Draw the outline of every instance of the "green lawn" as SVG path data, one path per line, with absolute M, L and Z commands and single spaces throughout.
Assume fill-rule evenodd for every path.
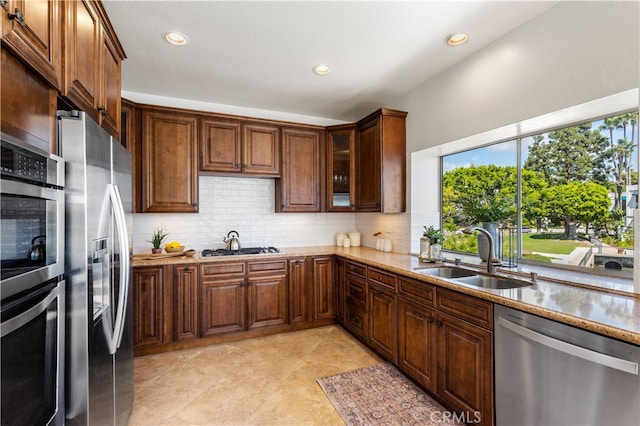
M 532 234 L 523 234 L 523 253 L 540 252 L 547 253 L 560 254 L 564 255 L 569 254 L 577 247 L 589 246 L 588 242 L 580 240 L 568 240 L 564 234 L 551 233 L 547 234 Z

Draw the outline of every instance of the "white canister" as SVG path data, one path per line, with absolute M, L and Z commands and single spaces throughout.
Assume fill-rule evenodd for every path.
M 351 242 L 348 236 L 343 239 L 343 247 L 348 248 L 351 246 Z
M 392 250 L 392 243 L 390 239 L 386 239 L 384 240 L 384 244 L 383 251 L 386 252 L 391 252 Z
M 351 246 L 354 247 L 359 247 L 361 242 L 361 236 L 360 232 L 354 231 L 353 232 L 349 232 L 348 236 L 351 241 Z
M 376 241 L 376 250 L 381 251 L 382 251 L 384 242 L 384 239 L 378 238 Z
M 343 240 L 345 239 L 346 235 L 346 234 L 341 232 L 336 234 L 336 245 L 339 246 L 343 246 Z

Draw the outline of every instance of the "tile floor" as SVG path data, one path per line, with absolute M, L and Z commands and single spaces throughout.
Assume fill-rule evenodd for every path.
M 315 379 L 373 365 L 382 360 L 337 325 L 319 328 L 224 344 L 135 358 L 135 400 L 130 425 L 345 425 Z

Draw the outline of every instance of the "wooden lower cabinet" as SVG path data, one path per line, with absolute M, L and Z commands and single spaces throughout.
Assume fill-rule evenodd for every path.
M 199 287 L 198 270 L 197 266 L 191 265 L 177 265 L 173 267 L 173 299 L 174 303 L 173 310 L 173 336 L 175 341 L 190 339 L 194 339 L 199 337 L 198 319 L 198 293 Z
M 480 424 L 493 424 L 493 402 L 492 333 L 488 331 L 447 314 L 439 313 L 435 324 L 439 327 L 438 334 L 438 394 L 446 404 L 457 411 L 464 412 L 469 419 L 481 419 Z
M 259 277 L 253 277 L 248 280 L 249 321 L 248 325 L 248 329 L 253 329 L 286 324 L 288 320 L 287 285 L 286 275 L 282 275 Z
M 329 319 L 332 320 L 335 318 L 335 308 L 333 276 L 333 256 L 327 256 L 323 257 L 315 257 L 312 259 L 313 265 L 313 320 L 316 321 Z
M 447 408 L 455 411 L 470 421 L 485 425 L 494 424 L 492 303 L 410 278 L 396 275 L 390 272 L 350 261 L 344 260 L 343 282 L 337 279 L 342 288 L 337 289 L 338 304 L 344 306 L 343 317 L 338 321 L 350 332 L 382 356 L 397 365 L 402 371 L 437 397 Z
M 171 313 L 171 295 L 170 288 L 165 281 L 164 266 L 136 268 L 133 274 L 133 303 L 134 345 L 138 347 L 163 344 L 171 340 L 170 323 L 164 320 Z
M 343 323 L 345 308 L 345 260 L 341 258 L 337 258 L 335 261 L 335 270 L 334 285 L 336 301 L 336 319 L 339 323 Z
M 200 333 L 202 337 L 214 336 L 222 334 L 242 331 L 246 330 L 246 266 L 244 262 L 232 262 L 228 263 L 208 263 L 200 265 L 200 297 L 199 301 L 200 323 Z
M 396 297 L 395 293 L 380 286 L 373 283 L 369 283 L 368 294 L 368 308 L 369 326 L 368 341 L 370 346 L 387 359 L 397 364 L 397 326 Z
M 351 272 L 347 271 L 345 275 L 345 289 L 344 293 L 345 301 L 344 324 L 345 328 L 357 337 L 366 342 L 368 340 L 367 313 L 366 303 L 367 297 L 367 284 L 366 279 L 359 276 Z
M 398 297 L 398 364 L 399 368 L 432 392 L 437 392 L 437 353 L 436 349 L 437 341 L 437 330 L 434 326 L 435 316 L 435 310 L 410 301 L 402 297 Z
M 309 310 L 307 307 L 307 283 L 308 275 L 306 258 L 302 257 L 303 258 L 291 259 L 288 262 L 289 300 L 289 324 L 295 324 L 307 322 L 307 317 Z

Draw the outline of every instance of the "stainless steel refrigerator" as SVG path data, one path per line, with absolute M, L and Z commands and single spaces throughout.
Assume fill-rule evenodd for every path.
M 132 408 L 133 398 L 133 350 L 131 269 L 132 179 L 131 174 L 132 162 L 130 153 L 84 112 L 58 112 L 58 126 L 60 154 L 65 161 L 66 173 L 65 201 L 66 219 L 65 275 L 67 280 L 66 315 L 66 417 L 68 425 L 127 425 Z

